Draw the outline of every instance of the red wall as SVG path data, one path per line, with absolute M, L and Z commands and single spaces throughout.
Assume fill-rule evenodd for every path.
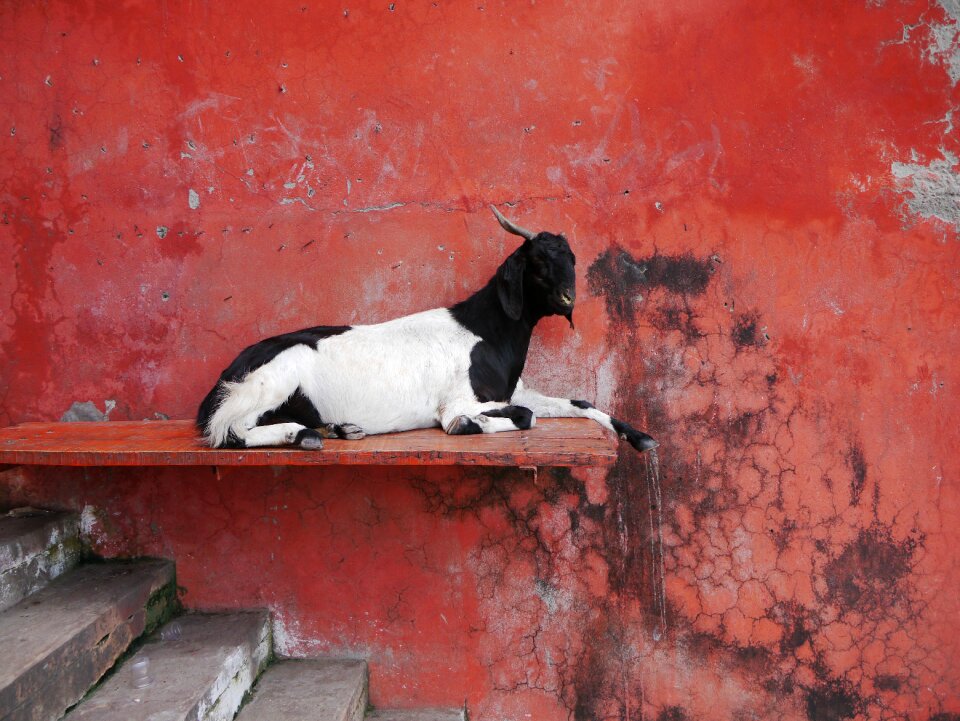
M 369 322 L 453 302 L 483 283 L 516 241 L 498 229 L 485 204 L 511 202 L 509 214 L 525 226 L 566 232 L 578 256 L 581 280 L 575 332 L 559 319 L 543 321 L 529 361 L 528 382 L 552 393 L 589 398 L 646 428 L 661 440 L 659 474 L 628 448 L 610 474 L 436 471 L 60 470 L 6 477 L 0 501 L 81 508 L 96 550 L 106 555 L 159 554 L 175 558 L 188 607 L 268 605 L 276 612 L 279 647 L 289 653 L 353 653 L 371 656 L 374 702 L 407 705 L 468 703 L 479 719 L 956 719 L 960 709 L 958 414 L 958 100 L 960 11 L 955 2 L 471 2 L 185 2 L 18 2 L 0 7 L 0 235 L 6 272 L 0 274 L 0 423 L 59 418 L 76 402 L 115 403 L 112 420 L 187 416 L 237 349 L 265 335 L 321 323 Z

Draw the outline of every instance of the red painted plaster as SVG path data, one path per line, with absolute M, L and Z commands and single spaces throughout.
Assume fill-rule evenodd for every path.
M 589 398 L 650 430 L 662 443 L 657 468 L 627 450 L 609 475 L 438 470 L 78 470 L 6 475 L 1 501 L 83 508 L 94 549 L 106 556 L 148 554 L 175 557 L 188 608 L 268 606 L 276 613 L 280 649 L 296 654 L 349 653 L 370 656 L 373 702 L 412 706 L 468 702 L 477 719 L 953 719 L 960 712 L 958 383 L 957 83 L 959 19 L 951 2 L 749 3 L 256 3 L 7 3 L 0 16 L 0 242 L 9 264 L 0 278 L 0 423 L 57 419 L 77 401 L 117 402 L 110 418 L 189 417 L 218 372 L 242 346 L 268 334 L 320 323 L 370 322 L 455 301 L 483 283 L 515 243 L 495 226 L 485 204 L 508 202 L 521 225 L 566 232 L 580 260 L 577 331 L 554 319 L 542 323 L 529 361 L 528 381 L 552 393 Z

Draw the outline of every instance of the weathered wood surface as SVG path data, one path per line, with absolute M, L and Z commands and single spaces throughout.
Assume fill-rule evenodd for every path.
M 236 466 L 413 465 L 540 466 L 610 466 L 616 461 L 617 439 L 594 422 L 586 419 L 540 419 L 535 427 L 527 431 L 449 437 L 439 429 L 427 429 L 368 437 L 359 441 L 327 440 L 321 451 L 276 448 L 232 449 L 211 449 L 203 446 L 191 421 L 163 421 L 83 423 L 27 423 L 0 429 L 0 464 L 75 466 Z

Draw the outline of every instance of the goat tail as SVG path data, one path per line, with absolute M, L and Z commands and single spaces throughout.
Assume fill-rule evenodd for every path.
M 245 439 L 248 430 L 254 427 L 263 414 L 280 406 L 298 387 L 299 381 L 296 374 L 284 373 L 264 366 L 246 375 L 242 381 L 229 381 L 222 378 L 205 398 L 199 409 L 197 423 L 207 443 L 214 448 L 229 447 L 245 447 Z
M 200 404 L 196 420 L 196 426 L 207 444 L 214 448 L 235 445 L 230 442 L 229 421 L 225 425 L 223 415 L 221 411 L 224 401 L 229 394 L 230 390 L 224 381 L 219 379 Z
M 256 393 L 251 393 L 249 387 L 245 388 L 243 383 L 239 383 L 220 380 L 206 396 L 200 406 L 196 423 L 207 444 L 214 448 L 246 447 L 239 431 L 248 417 L 256 417 L 261 406 L 261 400 Z

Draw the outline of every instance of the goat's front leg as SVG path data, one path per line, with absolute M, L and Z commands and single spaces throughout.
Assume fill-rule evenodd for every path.
M 461 400 L 448 402 L 441 407 L 439 414 L 439 422 L 446 433 L 453 435 L 502 432 L 529 429 L 535 425 L 536 417 L 530 409 L 515 405 L 499 402 L 482 403 L 474 401 Z
M 587 401 L 545 396 L 535 391 L 525 388 L 520 380 L 511 399 L 511 403 L 528 408 L 540 417 L 582 417 L 594 420 L 606 428 L 615 432 L 622 439 L 627 441 L 636 449 L 642 452 L 656 448 L 659 444 L 650 436 L 596 408 Z

